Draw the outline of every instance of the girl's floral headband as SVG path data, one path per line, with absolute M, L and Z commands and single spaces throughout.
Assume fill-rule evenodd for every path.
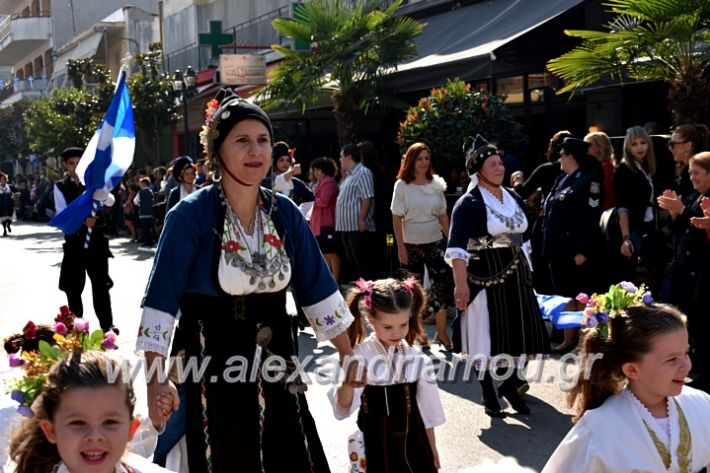
M 29 320 L 23 329 L 23 333 L 7 340 L 5 346 L 9 354 L 9 363 L 12 368 L 19 367 L 23 369 L 24 375 L 10 383 L 11 398 L 19 403 L 18 412 L 27 417 L 33 417 L 32 404 L 42 391 L 50 368 L 57 361 L 78 350 L 103 350 L 118 349 L 116 332 L 99 330 L 89 333 L 89 322 L 77 317 L 65 306 L 61 306 L 53 328 L 41 328 Z
M 416 277 L 414 276 L 409 276 L 409 277 L 405 279 L 402 283 L 403 288 L 408 292 L 410 296 L 413 294 L 413 289 L 416 283 Z
M 608 324 L 610 319 L 623 315 L 624 310 L 630 307 L 642 305 L 648 305 L 653 302 L 653 298 L 651 294 L 644 285 L 637 287 L 632 283 L 625 281 L 612 286 L 605 294 L 594 294 L 590 297 L 584 293 L 580 293 L 575 299 L 585 305 L 583 321 L 583 326 L 592 329 L 596 330 L 606 339 L 609 335 L 609 331 Z
M 374 288 L 374 283 L 370 280 L 365 281 L 362 277 L 355 282 L 355 283 L 358 288 L 363 295 L 362 301 L 364 308 L 370 311 L 372 308 L 372 296 Z

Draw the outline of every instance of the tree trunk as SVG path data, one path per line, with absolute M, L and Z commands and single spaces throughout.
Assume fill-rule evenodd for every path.
M 669 108 L 671 112 L 674 125 L 680 125 L 685 123 L 704 124 L 708 119 L 707 112 L 710 108 L 710 82 L 703 75 L 702 71 L 697 64 L 692 62 L 686 65 L 678 76 L 670 82 L 670 89 L 668 95 Z
M 333 102 L 339 145 L 341 146 L 355 142 L 355 120 L 359 111 L 355 98 L 350 94 L 333 94 L 332 98 Z

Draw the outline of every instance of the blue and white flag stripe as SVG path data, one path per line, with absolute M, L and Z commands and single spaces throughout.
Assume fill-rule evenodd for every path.
M 86 188 L 113 190 L 132 163 L 135 146 L 135 136 L 132 106 L 125 80 L 127 75 L 122 69 L 114 96 L 107 112 L 101 124 L 90 141 L 77 167 L 76 171 Z
M 135 148 L 135 135 L 132 105 L 126 82 L 126 70 L 122 67 L 115 92 L 107 112 L 94 135 L 89 142 L 75 171 L 86 188 L 85 192 L 55 217 L 50 224 L 60 229 L 66 234 L 75 234 L 79 229 L 91 212 L 95 195 L 104 197 L 117 185 L 132 162 Z
M 543 318 L 551 321 L 555 328 L 560 329 L 574 328 L 582 326 L 583 316 L 583 311 L 563 311 L 572 298 L 563 296 L 553 295 L 546 295 L 536 294 L 537 299 Z

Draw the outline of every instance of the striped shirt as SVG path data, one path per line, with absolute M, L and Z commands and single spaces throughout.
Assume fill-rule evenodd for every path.
M 359 231 L 358 223 L 361 206 L 364 199 L 372 198 L 373 200 L 366 216 L 366 227 L 367 231 L 375 231 L 374 212 L 374 191 L 373 176 L 370 170 L 361 164 L 357 164 L 352 170 L 350 174 L 341 184 L 340 191 L 336 203 L 336 211 L 335 216 L 336 224 L 335 231 Z

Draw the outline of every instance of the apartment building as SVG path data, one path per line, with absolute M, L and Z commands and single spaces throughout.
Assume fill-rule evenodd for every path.
M 159 40 L 158 6 L 156 0 L 132 0 L 128 7 L 125 0 L 4 0 L 0 2 L 0 15 L 6 15 L 0 22 L 0 67 L 8 68 L 4 74 L 0 71 L 0 107 L 6 107 L 17 101 L 38 98 L 54 86 L 63 86 L 66 81 L 66 61 L 90 56 L 116 73 L 122 57 L 128 52 L 134 54 L 139 51 L 145 51 L 150 43 Z

